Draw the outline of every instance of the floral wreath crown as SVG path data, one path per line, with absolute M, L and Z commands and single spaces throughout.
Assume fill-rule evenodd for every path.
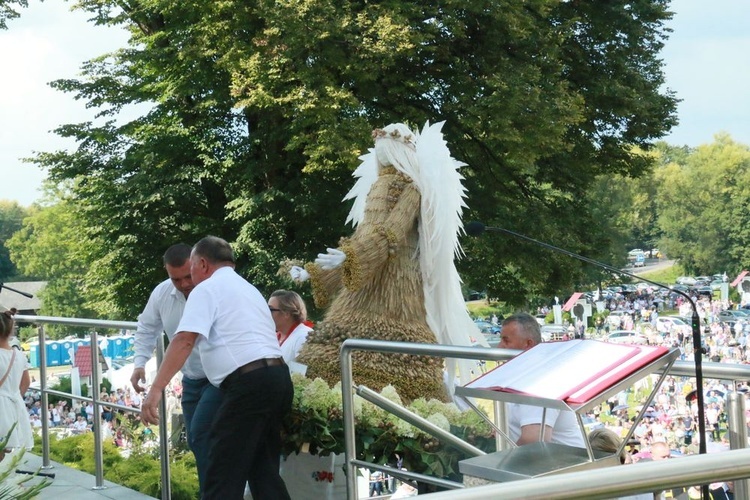
M 387 130 L 377 128 L 372 131 L 372 137 L 375 141 L 385 138 L 401 142 L 405 144 L 413 149 L 416 149 L 416 136 L 410 133 L 406 135 L 402 135 L 398 130 L 394 130 L 390 132 L 385 131 Z

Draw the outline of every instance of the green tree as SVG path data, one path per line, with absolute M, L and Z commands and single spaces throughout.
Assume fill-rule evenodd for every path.
M 7 22 L 10 20 L 20 17 L 19 8 L 24 8 L 28 6 L 27 0 L 0 0 L 0 29 L 8 29 Z
M 425 121 L 448 120 L 444 130 L 455 156 L 470 165 L 464 169 L 471 210 L 466 217 L 502 224 L 591 257 L 609 254 L 611 242 L 605 221 L 593 217 L 584 196 L 597 176 L 608 174 L 638 176 L 647 170 L 651 159 L 634 151 L 633 145 L 646 149 L 674 123 L 675 99 L 660 89 L 664 82 L 658 54 L 665 36 L 666 1 L 588 3 L 545 0 L 506 4 L 479 2 L 346 2 L 338 0 L 238 1 L 191 3 L 162 0 L 109 1 L 83 0 L 79 5 L 93 14 L 97 23 L 126 26 L 132 35 L 129 47 L 85 64 L 81 79 L 57 81 L 54 85 L 99 108 L 102 122 L 64 125 L 57 133 L 79 140 L 77 151 L 41 154 L 38 159 L 54 182 L 76 180 L 71 192 L 87 236 L 103 244 L 92 251 L 86 285 L 106 287 L 123 317 L 133 317 L 160 273 L 159 256 L 169 244 L 215 234 L 235 243 L 239 271 L 267 291 L 281 284 L 275 272 L 282 257 L 310 258 L 351 230 L 342 225 L 348 208 L 339 202 L 350 186 L 357 155 L 371 145 L 369 129 L 399 120 L 420 127 Z M 486 288 L 491 295 L 520 305 L 534 295 L 559 290 L 581 279 L 582 269 L 569 258 L 505 238 L 465 241 L 467 255 L 462 268 L 472 288 Z M 114 121 L 121 109 L 132 104 L 149 104 L 150 111 L 126 124 Z
M 680 163 L 669 163 L 658 168 L 656 174 L 658 189 L 659 224 L 664 235 L 661 245 L 671 257 L 677 258 L 687 273 L 708 274 L 719 272 L 736 273 L 750 265 L 750 250 L 747 244 L 750 234 L 750 147 L 734 142 L 726 133 L 716 135 L 713 143 L 698 147 Z
M 16 266 L 11 259 L 6 243 L 11 236 L 22 227 L 23 220 L 27 213 L 27 210 L 14 201 L 10 201 L 0 200 L 0 283 L 7 281 L 16 276 L 17 272 Z
M 23 226 L 7 243 L 12 258 L 24 275 L 33 276 L 48 282 L 39 295 L 42 305 L 40 315 L 68 317 L 107 318 L 113 315 L 105 302 L 96 302 L 102 295 L 96 290 L 91 290 L 87 285 L 87 276 L 95 270 L 88 268 L 97 245 L 95 241 L 86 237 L 86 230 L 78 216 L 74 205 L 68 201 L 62 200 L 55 204 L 45 207 L 33 207 Z M 73 329 L 51 325 L 46 328 L 53 339 L 67 332 L 83 332 L 82 328 Z

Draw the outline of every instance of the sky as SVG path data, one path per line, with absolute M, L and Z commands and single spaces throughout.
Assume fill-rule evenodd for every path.
M 23 9 L 21 18 L 10 22 L 8 31 L 0 31 L 0 66 L 3 76 L 0 83 L 0 200 L 14 200 L 26 207 L 41 197 L 40 187 L 45 175 L 38 167 L 20 160 L 37 152 L 73 148 L 74 144 L 57 137 L 51 131 L 59 125 L 93 119 L 93 113 L 70 95 L 50 89 L 48 82 L 61 78 L 76 78 L 82 62 L 127 44 L 127 33 L 117 29 L 93 26 L 84 14 L 69 11 L 69 4 L 58 0 L 30 0 L 28 9 Z M 673 0 L 670 8 L 676 15 L 668 25 L 673 31 L 661 54 L 665 64 L 666 85 L 682 100 L 678 105 L 679 124 L 663 139 L 674 145 L 698 146 L 712 142 L 715 134 L 727 131 L 736 142 L 750 145 L 750 92 L 746 90 L 750 81 L 750 31 L 746 28 L 750 15 L 750 3 L 746 0 Z

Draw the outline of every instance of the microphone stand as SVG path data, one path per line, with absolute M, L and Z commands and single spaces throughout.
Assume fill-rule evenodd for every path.
M 624 275 L 679 294 L 683 296 L 691 306 L 692 310 L 691 324 L 696 378 L 696 391 L 698 410 L 698 424 L 700 436 L 699 447 L 699 454 L 706 454 L 706 434 L 702 363 L 702 356 L 705 351 L 701 344 L 700 319 L 697 310 L 697 306 L 690 296 L 681 290 L 671 288 L 661 283 L 647 279 L 617 268 L 524 235 L 501 227 L 490 227 L 478 222 L 472 222 L 466 225 L 466 233 L 475 237 L 485 230 L 507 234 L 582 261 L 604 269 L 618 275 Z M 709 496 L 708 485 L 702 485 L 702 497 L 707 500 Z

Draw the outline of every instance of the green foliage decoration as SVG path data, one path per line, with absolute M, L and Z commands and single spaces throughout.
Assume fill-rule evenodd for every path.
M 139 425 L 133 425 L 128 431 L 133 444 L 128 458 L 124 458 L 117 447 L 110 441 L 103 442 L 103 466 L 105 479 L 128 488 L 156 498 L 161 498 L 161 467 L 157 448 L 143 446 L 142 433 L 143 428 Z M 95 475 L 93 432 L 61 438 L 50 436 L 50 455 L 53 460 L 68 466 Z M 191 453 L 172 454 L 170 463 L 171 495 L 172 500 L 194 500 L 198 495 L 198 482 L 194 459 Z M 42 443 L 37 439 L 36 448 Z
M 464 453 L 454 449 L 395 416 L 355 395 L 354 408 L 357 458 L 378 463 L 394 463 L 396 452 L 403 457 L 405 467 L 412 471 L 442 477 L 458 478 L 458 461 L 467 458 Z M 288 454 L 309 448 L 309 452 L 324 455 L 344 452 L 342 408 L 342 397 L 340 383 L 331 387 L 321 379 L 310 380 L 295 373 L 293 377 L 295 391 L 292 411 L 284 423 L 283 453 Z M 412 402 L 406 408 L 445 430 L 485 451 L 494 451 L 495 441 L 491 428 L 473 411 L 461 412 L 455 405 L 421 398 Z M 403 404 L 392 386 L 386 386 L 380 394 L 396 404 Z

